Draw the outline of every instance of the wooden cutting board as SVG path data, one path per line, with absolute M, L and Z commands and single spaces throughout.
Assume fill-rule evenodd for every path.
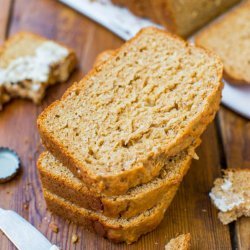
M 198 151 L 200 160 L 194 161 L 190 170 L 183 182 L 179 191 L 167 212 L 163 221 L 155 231 L 143 237 L 135 244 L 128 246 L 124 244 L 114 244 L 54 215 L 47 211 L 41 190 L 41 186 L 36 168 L 36 161 L 42 149 L 36 126 L 36 120 L 39 113 L 52 102 L 60 97 L 67 88 L 74 82 L 82 78 L 91 68 L 96 56 L 104 50 L 117 48 L 122 44 L 121 40 L 97 24 L 54 0 L 0 0 L 0 41 L 4 41 L 8 37 L 18 31 L 23 30 L 31 31 L 62 42 L 71 47 L 75 50 L 79 59 L 79 67 L 67 83 L 51 87 L 48 91 L 46 98 L 39 107 L 26 100 L 15 100 L 5 106 L 4 110 L 0 112 L 0 146 L 8 146 L 17 151 L 21 158 L 22 164 L 22 172 L 11 182 L 0 185 L 0 207 L 15 210 L 42 232 L 50 241 L 64 249 L 151 249 L 164 249 L 164 245 L 173 237 L 181 233 L 191 232 L 192 238 L 192 249 L 233 249 L 250 250 L 250 219 L 243 218 L 228 226 L 223 226 L 217 218 L 217 211 L 211 204 L 208 194 L 215 178 L 221 175 L 221 170 L 230 167 L 250 167 L 250 123 L 225 108 L 221 108 L 215 122 L 209 126 L 202 138 L 203 142 Z M 16 249 L 1 232 L 0 235 L 0 250 Z M 74 233 L 79 237 L 79 241 L 75 244 L 70 241 Z M 59 232 L 55 233 L 50 226 L 51 222 L 59 227 Z

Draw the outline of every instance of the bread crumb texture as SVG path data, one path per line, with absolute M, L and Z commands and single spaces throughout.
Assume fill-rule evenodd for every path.
M 171 239 L 169 243 L 165 246 L 165 250 L 188 250 L 190 249 L 190 245 L 191 237 L 190 233 L 186 234 L 183 234 L 175 238 Z
M 230 82 L 238 84 L 246 83 L 250 84 L 250 16 L 250 1 L 248 0 L 243 3 L 238 7 L 228 14 L 216 22 L 199 34 L 196 38 L 196 44 L 215 52 L 222 60 L 224 65 L 225 77 L 229 79 Z
M 154 206 L 167 194 L 169 198 L 173 197 L 179 185 L 189 168 L 195 148 L 193 145 L 192 147 L 182 152 L 174 157 L 167 158 L 165 161 L 165 165 L 161 170 L 159 176 L 147 183 L 135 187 L 128 190 L 126 194 L 117 196 L 107 196 L 104 194 L 100 194 L 80 180 L 79 178 L 75 177 L 73 173 L 48 152 L 43 153 L 38 160 L 38 168 L 43 186 L 51 192 L 56 194 L 82 207 L 92 210 L 102 212 L 105 216 L 112 217 L 116 217 L 129 218 L 136 215 L 141 212 Z
M 94 185 L 101 191 L 124 193 L 131 187 L 150 180 L 157 176 L 164 164 L 160 162 L 162 157 L 175 155 L 193 143 L 205 129 L 208 123 L 212 121 L 219 106 L 222 86 L 221 80 L 222 72 L 222 64 L 216 56 L 208 53 L 204 50 L 187 44 L 186 42 L 167 33 L 153 28 L 148 28 L 143 30 L 133 39 L 116 51 L 114 56 L 89 73 L 82 81 L 73 85 L 65 94 L 61 100 L 54 103 L 41 114 L 38 120 L 38 127 L 45 146 L 68 167 L 74 170 L 78 169 L 86 182 Z M 117 187 L 115 191 L 113 185 Z
M 229 169 L 225 171 L 223 178 L 219 178 L 214 181 L 214 186 L 209 194 L 214 204 L 220 211 L 218 215 L 219 218 L 223 224 L 227 224 L 233 221 L 242 216 L 250 216 L 250 181 L 249 183 L 250 175 L 250 169 Z

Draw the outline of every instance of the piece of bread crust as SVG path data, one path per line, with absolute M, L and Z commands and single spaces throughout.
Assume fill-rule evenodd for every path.
M 61 61 L 51 66 L 51 68 L 48 81 L 43 83 L 33 82 L 29 79 L 16 83 L 3 83 L 2 85 L 4 96 L 1 95 L 0 100 L 1 104 L 5 103 L 12 98 L 18 97 L 31 99 L 35 103 L 40 103 L 45 94 L 45 91 L 48 86 L 54 84 L 58 82 L 62 82 L 66 81 L 71 73 L 75 67 L 76 63 L 76 56 L 73 50 L 61 44 L 59 45 L 68 50 L 68 56 Z M 0 48 L 0 68 L 4 69 L 14 60 L 26 56 L 33 56 L 37 48 L 42 44 L 47 41 L 51 41 L 38 35 L 28 32 L 19 32 L 7 40 Z M 60 43 L 52 41 L 55 43 L 59 44 Z M 8 98 L 5 98 L 7 94 Z
M 229 169 L 225 170 L 223 178 L 219 178 L 215 180 L 214 185 L 210 193 L 210 197 L 213 203 L 220 211 L 218 215 L 219 218 L 223 224 L 227 224 L 233 221 L 242 216 L 250 217 L 250 169 L 240 169 Z
M 112 219 L 102 215 L 96 212 L 82 208 L 52 193 L 45 189 L 43 189 L 45 199 L 49 210 L 54 213 L 77 224 L 84 226 L 88 230 L 92 231 L 116 243 L 125 241 L 126 243 L 130 244 L 138 240 L 139 237 L 155 229 L 163 219 L 166 210 L 170 204 L 175 194 L 176 193 L 172 193 L 172 196 L 164 197 L 156 206 L 151 209 L 145 211 L 139 215 L 134 217 L 130 219 Z
M 191 239 L 191 237 L 190 233 L 186 234 L 183 234 L 175 238 L 171 239 L 169 243 L 165 246 L 165 250 L 189 250 L 191 245 L 190 243 Z
M 230 83 L 237 84 L 250 84 L 250 41 L 249 37 L 250 33 L 250 0 L 244 2 L 229 13 L 224 16 L 217 21 L 212 24 L 197 35 L 195 39 L 195 43 L 216 53 L 220 56 L 223 62 L 224 66 L 224 76 Z
M 135 8 L 131 8 L 130 3 L 132 1 L 113 0 L 111 1 L 115 4 L 119 2 L 119 5 L 125 6 L 131 10 L 136 15 L 145 17 L 150 18 L 154 21 L 162 25 L 176 34 L 186 37 L 190 35 L 195 31 L 205 25 L 214 18 L 224 12 L 237 3 L 241 0 L 222 0 L 218 1 L 198 0 L 191 0 L 187 1 L 179 0 L 154 0 L 138 1 L 139 4 L 144 3 L 144 11 L 137 12 L 139 11 Z M 151 8 L 151 12 L 147 11 L 147 7 Z
M 182 40 L 161 30 L 153 28 L 147 28 L 139 32 L 137 36 L 117 50 L 112 58 L 100 66 L 95 68 L 79 83 L 75 84 L 66 92 L 61 100 L 54 103 L 45 110 L 38 118 L 38 127 L 44 144 L 51 153 L 68 167 L 77 175 L 82 177 L 86 183 L 93 185 L 100 192 L 112 195 L 124 194 L 130 188 L 149 181 L 158 175 L 162 166 L 159 162 L 159 157 L 175 155 L 191 144 L 195 139 L 199 137 L 206 127 L 213 119 L 218 108 L 221 96 L 221 90 L 223 85 L 221 82 L 222 66 L 219 60 L 214 56 L 201 49 L 190 46 Z M 54 134 L 56 125 L 53 112 L 61 105 L 65 106 L 66 100 L 71 100 L 71 97 L 79 98 L 83 85 L 86 89 L 86 82 L 91 81 L 95 75 L 103 74 L 107 71 L 103 69 L 108 67 L 123 56 L 123 53 L 130 55 L 128 50 L 132 49 L 133 45 L 144 39 L 146 40 L 155 39 L 158 41 L 158 35 L 160 39 L 173 41 L 175 46 L 182 48 L 190 53 L 197 53 L 206 58 L 204 63 L 210 61 L 208 68 L 204 65 L 201 66 L 205 69 L 206 74 L 211 71 L 214 73 L 209 78 L 209 85 L 212 89 L 211 92 L 207 90 L 202 99 L 203 105 L 200 112 L 193 119 L 189 117 L 190 121 L 185 129 L 167 145 L 156 144 L 162 148 L 158 150 L 158 153 L 145 151 L 148 154 L 137 162 L 133 168 L 113 174 L 103 174 L 103 170 L 101 175 L 97 174 L 94 168 L 86 168 L 85 164 L 74 157 L 83 157 L 74 150 L 74 156 L 63 145 Z M 65 109 L 60 106 L 60 112 Z M 116 172 L 120 169 L 116 167 Z M 134 46 L 133 50 L 137 50 Z M 46 125 L 49 121 L 50 125 Z M 116 185 L 116 189 L 112 188 Z M 122 163 L 119 159 L 120 165 Z M 117 166 L 118 162 L 114 164 Z M 57 118 L 60 118 L 60 114 Z

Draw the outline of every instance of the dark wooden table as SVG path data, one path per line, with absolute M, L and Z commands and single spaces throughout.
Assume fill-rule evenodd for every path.
M 41 187 L 36 168 L 36 160 L 42 149 L 36 126 L 36 120 L 39 113 L 49 104 L 60 97 L 71 83 L 78 80 L 91 69 L 96 56 L 102 51 L 119 47 L 124 42 L 107 30 L 92 21 L 54 0 L 0 0 L 0 42 L 2 42 L 17 31 L 24 30 L 31 31 L 62 42 L 71 47 L 75 50 L 79 59 L 78 69 L 67 83 L 51 87 L 48 92 L 46 97 L 41 105 L 37 106 L 26 100 L 15 100 L 5 106 L 4 110 L 0 114 L 0 146 L 8 146 L 17 151 L 21 158 L 22 164 L 22 173 L 9 183 L 0 186 L 0 207 L 15 210 L 34 225 L 52 242 L 64 249 L 163 249 L 167 241 L 178 234 L 190 232 L 192 236 L 192 249 L 219 249 L 223 250 L 232 249 L 250 250 L 250 218 L 242 218 L 228 226 L 223 226 L 217 218 L 217 211 L 212 205 L 208 195 L 215 178 L 221 175 L 221 170 L 228 168 L 250 167 L 250 122 L 222 106 L 214 123 L 210 125 L 203 137 L 203 142 L 198 151 L 201 160 L 193 162 L 192 166 L 174 200 L 167 212 L 163 221 L 157 230 L 141 238 L 138 243 L 128 246 L 124 244 L 116 245 L 66 221 L 48 212 L 41 191 Z M 0 250 L 16 249 L 1 232 L 0 235 Z M 55 234 L 49 226 L 52 221 L 59 226 L 59 232 Z M 77 234 L 79 238 L 78 244 L 71 244 L 71 238 L 73 234 Z

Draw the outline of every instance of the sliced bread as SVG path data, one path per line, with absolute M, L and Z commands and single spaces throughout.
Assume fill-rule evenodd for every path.
M 183 234 L 173 239 L 171 239 L 169 243 L 165 246 L 165 250 L 188 250 L 190 249 L 190 245 L 191 237 L 190 233 L 186 234 Z
M 5 102 L 13 97 L 19 97 L 31 99 L 34 103 L 39 103 L 44 96 L 47 86 L 59 82 L 66 81 L 76 64 L 76 55 L 72 50 L 60 44 L 37 35 L 27 32 L 19 32 L 6 41 L 0 48 L 0 85 L 3 90 L 1 92 L 0 101 L 1 103 Z
M 242 216 L 250 216 L 250 169 L 229 169 L 224 172 L 224 177 L 216 179 L 214 183 L 214 186 L 210 192 L 210 196 L 214 204 L 220 211 L 218 215 L 219 218 L 223 224 L 227 224 L 233 221 Z
M 96 212 L 82 208 L 44 189 L 44 196 L 49 210 L 56 214 L 77 224 L 82 225 L 87 229 L 94 232 L 115 242 L 121 242 L 125 241 L 129 244 L 137 240 L 140 236 L 149 232 L 155 229 L 161 221 L 167 208 L 170 204 L 175 194 L 173 192 L 172 197 L 168 196 L 163 198 L 161 202 L 157 205 L 151 209 L 145 211 L 139 215 L 129 219 L 111 219 L 100 214 Z
M 218 54 L 221 58 L 224 65 L 224 69 L 225 77 L 229 79 L 233 83 L 246 83 L 250 84 L 250 1 L 246 1 L 236 8 L 231 12 L 216 22 L 215 22 L 199 34 L 196 38 L 196 44 L 211 50 Z
M 173 192 L 177 189 L 185 174 L 189 168 L 191 160 L 194 155 L 195 145 L 182 152 L 177 156 L 165 160 L 165 165 L 160 172 L 159 176 L 154 179 L 150 182 L 130 189 L 126 194 L 118 196 L 107 196 L 99 194 L 86 185 L 62 164 L 52 156 L 49 152 L 45 152 L 40 156 L 37 164 L 43 186 L 45 188 L 51 192 L 68 200 L 82 207 L 99 212 L 108 217 L 112 217 L 129 218 L 138 214 L 145 210 L 149 209 L 156 205 L 162 198 L 168 194 L 171 196 Z
M 38 126 L 42 140 L 48 150 L 76 175 L 82 177 L 84 182 L 93 186 L 98 192 L 110 195 L 117 195 L 126 193 L 129 188 L 150 181 L 158 175 L 164 164 L 165 157 L 174 156 L 192 144 L 201 134 L 213 119 L 219 107 L 222 87 L 222 64 L 218 58 L 202 49 L 189 45 L 184 41 L 166 32 L 153 28 L 146 28 L 137 34 L 135 38 L 126 43 L 108 60 L 92 70 L 82 81 L 73 85 L 64 95 L 61 100 L 57 101 L 47 108 L 38 118 Z

